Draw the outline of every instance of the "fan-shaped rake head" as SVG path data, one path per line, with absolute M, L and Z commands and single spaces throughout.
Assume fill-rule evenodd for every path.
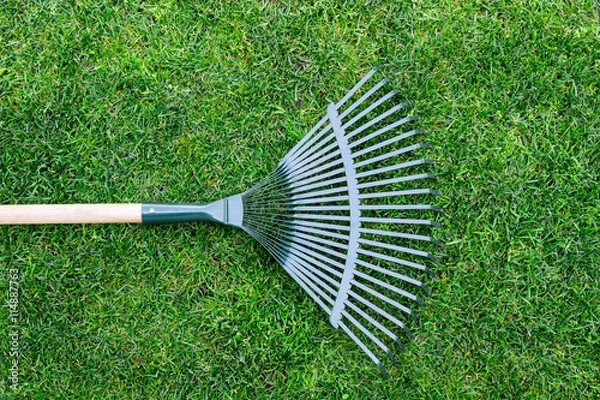
M 283 158 L 277 167 L 265 180 L 241 195 L 243 206 L 242 228 L 264 246 L 292 277 L 319 305 L 329 316 L 332 326 L 342 328 L 379 367 L 383 375 L 387 376 L 381 362 L 371 348 L 379 348 L 395 362 L 394 357 L 387 343 L 394 343 L 402 349 L 402 345 L 396 332 L 400 330 L 413 337 L 402 315 L 410 315 L 410 320 L 419 321 L 413 308 L 423 306 L 419 295 L 430 292 L 419 277 L 432 274 L 425 261 L 438 261 L 428 250 L 440 243 L 423 232 L 423 228 L 439 226 L 431 218 L 437 207 L 427 204 L 417 204 L 414 199 L 438 193 L 421 185 L 436 177 L 422 169 L 433 162 L 422 158 L 408 159 L 416 150 L 429 147 L 422 143 L 410 144 L 410 140 L 426 132 L 417 128 L 398 133 L 398 129 L 419 118 L 414 116 L 397 117 L 411 102 L 392 104 L 395 91 L 379 95 L 388 80 L 378 82 L 349 106 L 344 107 L 377 70 L 373 69 L 339 102 L 328 106 L 326 116 Z

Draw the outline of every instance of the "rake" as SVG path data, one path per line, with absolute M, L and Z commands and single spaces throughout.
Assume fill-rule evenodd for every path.
M 439 226 L 429 215 L 440 209 L 430 204 L 417 204 L 415 199 L 437 194 L 435 190 L 419 187 L 421 181 L 436 178 L 422 169 L 433 161 L 425 159 L 408 159 L 412 152 L 430 146 L 419 143 L 402 146 L 403 142 L 426 132 L 417 128 L 397 135 L 396 129 L 420 118 L 410 115 L 389 122 L 396 114 L 410 106 L 410 101 L 393 105 L 394 91 L 377 95 L 389 80 L 382 80 L 368 90 L 360 89 L 378 71 L 375 67 L 336 104 L 330 104 L 324 117 L 280 162 L 264 180 L 245 192 L 207 204 L 148 203 L 118 204 L 0 205 L 0 224 L 136 223 L 151 224 L 196 221 L 214 222 L 240 228 L 257 240 L 328 315 L 331 325 L 346 332 L 379 368 L 385 379 L 387 374 L 375 351 L 385 353 L 396 363 L 390 344 L 404 350 L 396 331 L 400 330 L 413 337 L 408 325 L 419 320 L 413 308 L 424 306 L 418 294 L 430 292 L 419 276 L 434 275 L 423 260 L 437 261 L 430 248 L 443 245 L 422 230 Z M 349 106 L 343 108 L 359 91 L 363 94 Z M 401 171 L 413 171 L 407 175 L 401 175 Z

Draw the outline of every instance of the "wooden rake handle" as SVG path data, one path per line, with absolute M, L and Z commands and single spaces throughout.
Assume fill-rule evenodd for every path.
M 80 204 L 36 205 L 4 205 L 0 206 L 0 225 L 19 225 L 42 224 L 86 224 L 109 223 L 142 223 L 142 203 L 127 203 L 125 204 Z

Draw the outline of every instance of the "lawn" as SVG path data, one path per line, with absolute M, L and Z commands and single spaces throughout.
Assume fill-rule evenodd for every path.
M 447 244 L 428 284 L 432 291 L 414 339 L 387 369 L 391 380 L 384 381 L 376 367 L 343 331 L 332 328 L 322 311 L 253 238 L 240 231 L 207 224 L 159 225 L 0 226 L 0 398 L 34 399 L 221 398 L 372 398 L 600 398 L 600 11 L 595 1 L 476 1 L 130 2 L 86 1 L 0 1 L 0 204 L 137 202 L 142 201 L 206 202 L 242 192 L 261 180 L 325 112 L 328 103 L 339 100 L 371 67 L 379 64 L 403 97 L 413 99 L 437 166 L 441 228 L 433 233 Z M 10 376 L 12 343 L 11 282 L 18 282 L 19 384 L 11 388 Z

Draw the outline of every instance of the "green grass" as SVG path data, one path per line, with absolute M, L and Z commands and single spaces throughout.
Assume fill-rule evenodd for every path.
M 600 398 L 600 228 L 600 17 L 596 2 L 516 1 L 330 2 L 155 2 L 40 2 L 0 1 L 0 204 L 85 202 L 208 201 L 241 192 L 260 180 L 323 114 L 328 103 L 339 99 L 371 66 L 382 64 L 404 96 L 414 99 L 437 161 L 444 228 L 435 234 L 448 243 L 427 306 L 420 314 L 423 323 L 387 381 L 343 332 L 332 329 L 322 311 L 250 237 L 239 231 L 208 225 L 159 226 L 41 226 L 0 228 L 0 353 L 9 354 L 8 270 L 19 269 L 20 380 L 17 392 L 8 388 L 9 357 L 0 362 L 0 398 L 464 398 Z

